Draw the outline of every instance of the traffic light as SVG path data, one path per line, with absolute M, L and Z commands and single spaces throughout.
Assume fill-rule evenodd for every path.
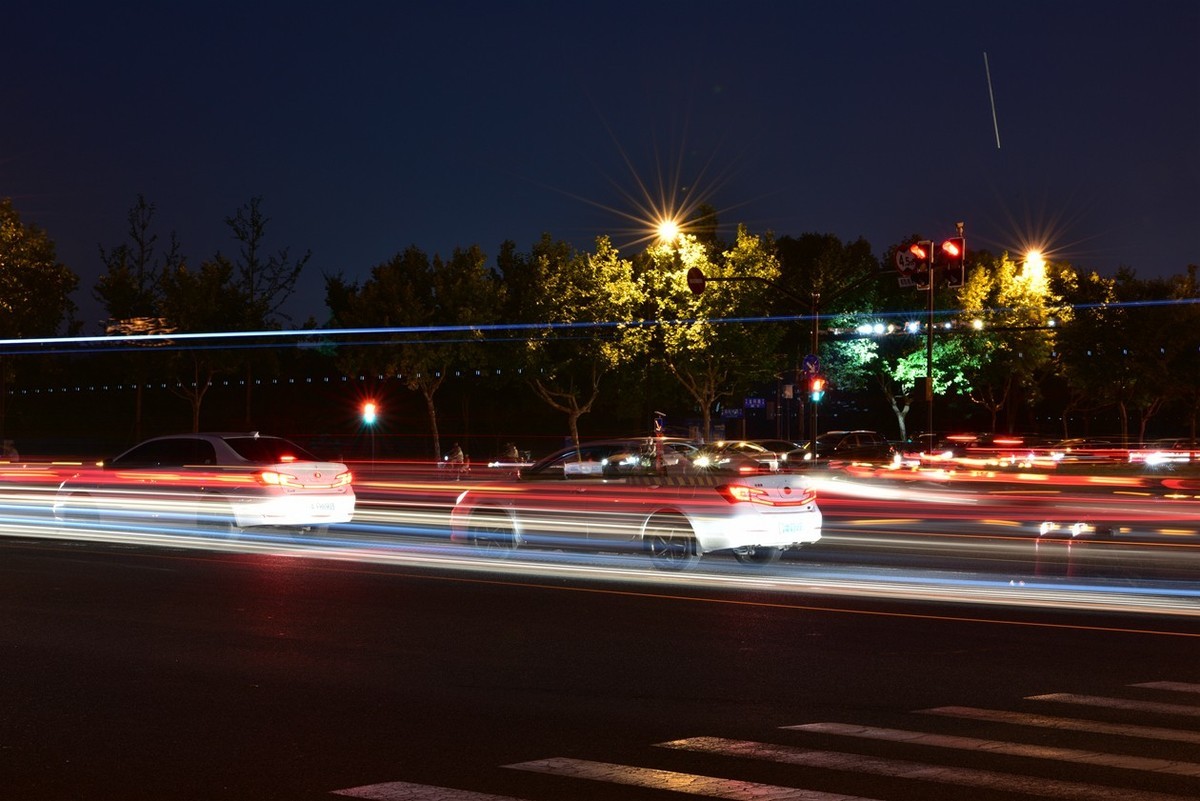
M 962 287 L 965 282 L 965 260 L 966 250 L 964 237 L 959 236 L 950 238 L 944 241 L 941 246 L 942 261 L 945 267 L 945 272 L 947 279 L 947 284 L 951 287 Z
M 909 251 L 917 261 L 920 266 L 913 274 L 913 284 L 920 289 L 927 289 L 931 281 L 934 259 L 933 241 L 917 241 L 909 247 Z
M 818 376 L 811 378 L 810 385 L 810 397 L 813 402 L 820 402 L 823 398 L 825 390 L 825 378 Z
M 377 418 L 377 405 L 373 402 L 369 401 L 362 404 L 362 419 L 364 424 L 370 426 L 376 422 Z

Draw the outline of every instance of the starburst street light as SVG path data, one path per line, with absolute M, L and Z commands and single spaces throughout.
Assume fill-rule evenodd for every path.
M 657 223 L 657 234 L 660 242 L 666 244 L 675 242 L 681 233 L 681 229 L 677 221 L 672 218 L 664 218 Z

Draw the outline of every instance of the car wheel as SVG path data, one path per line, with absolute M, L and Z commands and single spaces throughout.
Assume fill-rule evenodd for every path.
M 770 565 L 780 560 L 782 553 L 782 549 L 777 547 L 757 546 L 735 549 L 733 553 L 737 561 L 742 564 L 760 566 Z
M 689 523 L 683 518 L 677 515 L 656 515 L 647 524 L 643 537 L 644 544 L 652 563 L 656 568 L 676 571 L 688 569 L 699 561 L 698 547 Z
M 493 556 L 505 557 L 513 553 L 517 546 L 515 532 L 510 519 L 502 512 L 472 514 L 470 518 L 467 533 L 467 540 L 472 547 Z
M 235 516 L 231 507 L 223 501 L 214 501 L 205 508 L 204 516 L 198 523 L 202 532 L 217 539 L 236 540 L 240 538 L 243 530 L 237 526 Z
M 70 495 L 64 505 L 62 513 L 62 520 L 66 527 L 72 529 L 94 527 L 99 525 L 100 519 L 98 510 L 86 495 Z

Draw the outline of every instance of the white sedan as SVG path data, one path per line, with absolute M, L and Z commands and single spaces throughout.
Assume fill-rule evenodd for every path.
M 112 525 L 194 527 L 231 536 L 253 527 L 278 526 L 309 532 L 324 530 L 328 525 L 350 521 L 356 505 L 351 473 L 345 464 L 320 460 L 289 440 L 252 433 L 205 433 L 163 436 L 145 441 L 114 458 L 67 479 L 59 487 L 54 504 L 55 518 L 65 526 Z
M 713 470 L 697 467 L 679 446 L 651 438 L 597 442 L 566 448 L 532 465 L 513 480 L 483 483 L 461 492 L 451 513 L 452 538 L 500 554 L 523 546 L 644 551 L 658 568 L 679 569 L 691 566 L 705 553 L 728 550 L 743 564 L 764 564 L 776 561 L 783 552 L 821 539 L 822 516 L 806 477 L 796 474 Z

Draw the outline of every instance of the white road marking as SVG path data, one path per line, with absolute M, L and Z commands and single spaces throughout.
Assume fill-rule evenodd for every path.
M 1028 744 L 961 736 L 945 735 L 905 730 L 837 723 L 814 723 L 781 727 L 790 730 L 798 730 L 886 741 L 912 743 L 927 746 L 1069 762 L 1149 772 L 1195 777 L 1200 776 L 1200 764 L 1196 763 Z
M 856 796 L 712 777 L 680 772 L 566 758 L 553 758 L 508 765 L 504 767 L 520 770 L 655 789 L 740 801 L 873 801 Z
M 1112 787 L 977 769 L 949 767 L 911 761 L 807 749 L 798 747 L 711 737 L 698 737 L 658 744 L 663 747 L 770 761 L 792 765 L 947 784 L 1076 801 L 1184 801 L 1184 797 L 1144 791 L 1126 787 Z
M 1145 701 L 1063 693 L 1028 696 L 1026 700 L 1035 700 L 1101 707 L 1123 710 L 1200 717 L 1200 706 Z
M 1129 724 L 1118 724 L 1089 720 L 1048 716 L 1005 711 L 956 706 L 947 706 L 922 710 L 918 713 L 978 720 L 1025 726 L 1088 732 L 1102 734 L 1200 744 L 1200 731 L 1175 729 Z
M 390 782 L 338 790 L 332 793 L 336 795 L 380 801 L 522 801 L 517 798 L 435 786 L 402 782 Z

